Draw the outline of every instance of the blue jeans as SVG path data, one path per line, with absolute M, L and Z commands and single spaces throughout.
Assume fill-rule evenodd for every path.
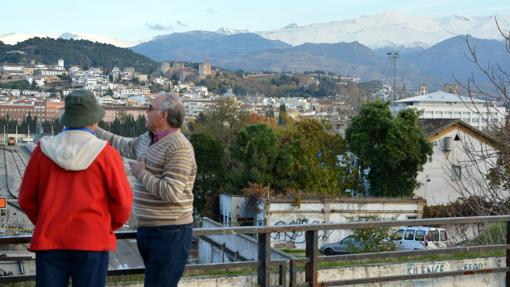
M 141 227 L 137 229 L 137 245 L 145 265 L 144 287 L 176 287 L 183 273 L 187 261 L 192 240 L 192 227 L 190 223 L 183 225 L 171 225 L 155 227 Z
M 109 259 L 109 253 L 106 251 L 98 251 L 56 250 L 50 250 L 46 251 L 36 251 L 36 287 L 67 287 L 71 276 L 73 287 L 98 287 L 105 286 Z

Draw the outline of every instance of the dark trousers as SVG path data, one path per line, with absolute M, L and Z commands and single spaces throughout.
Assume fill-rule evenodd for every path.
M 36 251 L 36 287 L 67 287 L 71 276 L 73 287 L 98 287 L 105 286 L 109 259 L 109 253 L 106 251 L 102 252 L 88 251 L 62 250 L 51 250 L 47 251 Z
M 185 265 L 187 261 L 192 240 L 192 227 L 190 223 L 184 225 L 171 225 L 155 227 L 141 227 L 137 229 L 137 244 L 145 265 L 144 287 L 176 287 L 183 273 Z

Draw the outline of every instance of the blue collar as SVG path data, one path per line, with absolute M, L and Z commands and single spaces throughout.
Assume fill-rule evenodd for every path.
M 94 135 L 95 137 L 96 135 L 96 133 L 92 130 L 88 128 L 82 127 L 84 128 L 72 128 L 66 127 L 62 130 L 66 131 L 73 130 L 79 130 L 88 132 Z

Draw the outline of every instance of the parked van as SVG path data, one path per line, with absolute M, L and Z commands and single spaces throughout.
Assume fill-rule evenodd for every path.
M 403 251 L 404 250 L 418 250 L 429 249 L 446 248 L 448 238 L 445 229 L 441 228 L 418 226 L 407 226 L 401 228 L 393 234 L 393 239 L 395 242 L 395 249 Z

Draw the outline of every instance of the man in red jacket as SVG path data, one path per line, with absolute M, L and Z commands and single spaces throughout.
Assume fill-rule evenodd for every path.
M 133 197 L 121 158 L 117 151 L 105 141 L 98 139 L 95 134 L 96 125 L 104 116 L 104 109 L 98 105 L 94 96 L 89 91 L 79 90 L 70 93 L 65 100 L 65 110 L 59 121 L 66 127 L 58 136 L 42 139 L 33 152 L 22 180 L 18 200 L 20 205 L 35 226 L 29 250 L 36 252 L 36 286 L 41 287 L 67 287 L 70 276 L 74 286 L 86 286 L 90 287 L 105 286 L 108 264 L 108 251 L 115 250 L 116 244 L 115 230 L 123 226 L 130 216 Z

